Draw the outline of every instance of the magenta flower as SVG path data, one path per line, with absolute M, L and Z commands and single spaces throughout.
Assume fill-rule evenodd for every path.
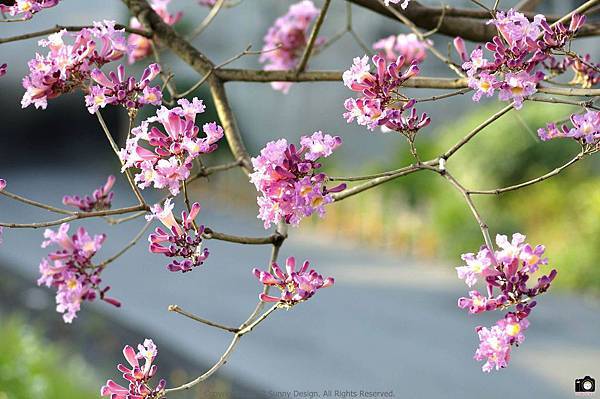
M 204 231 L 204 226 L 195 227 L 194 221 L 198 214 L 201 208 L 199 203 L 192 204 L 191 209 L 189 213 L 184 211 L 181 215 L 182 221 L 181 225 L 177 222 L 172 212 L 174 206 L 168 198 L 164 204 L 164 208 L 157 204 L 152 207 L 152 214 L 145 217 L 148 221 L 155 219 L 159 219 L 167 229 L 166 231 L 161 228 L 156 228 L 155 232 L 148 237 L 150 244 L 149 248 L 152 253 L 163 254 L 168 257 L 183 257 L 183 261 L 174 260 L 167 267 L 168 270 L 174 272 L 180 271 L 184 273 L 190 271 L 194 268 L 203 264 L 209 254 L 208 249 L 202 249 L 202 234 Z
M 570 120 L 573 127 L 571 129 L 564 123 L 560 129 L 554 123 L 550 123 L 544 128 L 538 129 L 538 135 L 541 140 L 545 141 L 559 137 L 561 138 L 568 137 L 573 138 L 587 144 L 597 145 L 600 140 L 600 112 L 591 110 L 587 110 L 584 114 L 573 114 L 570 116 Z
M 123 348 L 123 354 L 129 366 L 121 364 L 117 365 L 118 370 L 123 373 L 123 378 L 128 381 L 128 386 L 124 387 L 109 379 L 105 385 L 101 387 L 101 396 L 108 396 L 112 399 L 146 399 L 163 397 L 166 381 L 161 379 L 155 388 L 151 388 L 148 384 L 151 379 L 156 375 L 157 370 L 157 366 L 153 364 L 158 352 L 157 348 L 151 339 L 145 339 L 143 344 L 138 344 L 138 352 L 136 353 L 135 349 L 128 345 Z M 139 362 L 143 359 L 143 365 Z
M 6 180 L 0 178 L 0 191 L 6 188 L 7 184 Z
M 322 165 L 317 161 L 321 157 L 328 157 L 341 143 L 341 138 L 328 135 L 319 131 L 310 136 L 303 136 L 300 141 L 301 146 L 298 150 L 294 144 L 289 145 L 285 139 L 269 142 L 261 151 L 260 156 L 251 159 L 255 171 L 250 176 L 250 180 L 262 195 L 257 200 L 260 209 L 258 217 L 263 220 L 265 229 L 282 220 L 296 226 L 302 218 L 309 216 L 316 212 L 321 218 L 325 212 L 324 206 L 334 200 L 329 193 L 342 190 L 346 185 L 340 185 L 329 190 L 325 186 L 326 175 L 315 171 Z
M 508 366 L 512 345 L 517 345 L 523 342 L 525 338 L 523 332 L 529 327 L 529 322 L 526 317 L 519 318 L 513 313 L 508 313 L 505 318 L 500 320 L 490 329 L 483 327 L 478 327 L 477 332 L 480 340 L 480 344 L 475 354 L 474 359 L 479 361 L 486 360 L 486 362 L 482 367 L 483 372 L 489 372 L 494 368 L 497 370 Z
M 470 76 L 468 82 L 469 87 L 475 90 L 473 97 L 473 101 L 479 102 L 479 101 L 484 94 L 488 97 L 494 96 L 493 95 L 496 87 L 498 87 L 499 83 L 494 76 L 489 74 L 485 72 L 483 72 L 476 76 L 478 77 Z
M 5 63 L 0 65 L 0 77 L 3 77 L 7 72 L 7 64 Z
M 422 41 L 414 34 L 401 34 L 397 35 L 392 35 L 375 42 L 372 46 L 373 49 L 379 52 L 380 56 L 384 57 L 389 62 L 395 62 L 399 56 L 403 56 L 403 61 L 405 65 L 418 64 L 424 61 L 427 55 L 427 49 L 434 44 L 431 40 Z M 401 69 L 404 65 L 398 65 Z
M 296 67 L 307 43 L 310 25 L 315 18 L 319 15 L 319 9 L 316 8 L 311 0 L 303 0 L 291 6 L 286 14 L 278 18 L 272 27 L 270 27 L 264 38 L 263 52 L 260 57 L 260 62 L 266 63 L 264 70 L 290 70 Z M 273 82 L 272 87 L 277 90 L 287 93 L 292 84 L 288 82 Z M 317 38 L 315 45 L 315 49 L 324 43 L 324 38 Z
M 541 244 L 535 247 L 525 243 L 525 235 L 517 233 L 512 236 L 511 242 L 506 235 L 497 235 L 496 242 L 500 249 L 493 253 L 487 248 L 483 246 L 476 258 L 473 254 L 464 254 L 463 258 L 468 264 L 457 269 L 460 278 L 465 280 L 471 287 L 479 276 L 484 278 L 486 284 L 487 296 L 482 295 L 478 290 L 469 291 L 469 298 L 460 297 L 457 305 L 473 314 L 514 307 L 514 311 L 509 312 L 493 328 L 478 327 L 477 330 L 481 343 L 475 355 L 475 360 L 486 360 L 482 370 L 488 372 L 494 368 L 499 369 L 507 366 L 512 345 L 520 344 L 524 339 L 523 331 L 530 325 L 527 318 L 537 302 L 532 299 L 548 290 L 558 271 L 554 269 L 547 275 L 541 275 L 535 284 L 528 284 L 531 277 L 541 266 L 549 262 L 543 257 L 545 249 Z
M 347 112 L 343 114 L 349 124 L 355 119 L 359 125 L 364 125 L 370 130 L 383 126 L 389 130 L 396 131 L 413 138 L 417 131 L 429 124 L 430 120 L 426 113 L 418 117 L 415 111 L 411 111 L 411 115 L 407 117 L 403 115 L 403 112 L 412 108 L 416 102 L 399 94 L 397 90 L 405 81 L 418 74 L 419 68 L 415 61 L 402 73 L 399 66 L 405 64 L 403 55 L 399 57 L 388 65 L 383 57 L 376 55 L 371 59 L 376 68 L 375 74 L 371 74 L 368 56 L 354 58 L 354 63 L 352 67 L 343 73 L 342 77 L 345 85 L 355 92 L 361 93 L 362 97 L 357 99 L 351 98 L 347 99 L 344 104 Z
M 505 101 L 513 100 L 515 109 L 520 109 L 525 98 L 537 91 L 536 87 L 538 82 L 543 79 L 543 73 L 539 72 L 535 75 L 531 75 L 524 71 L 517 73 L 506 73 L 504 81 L 500 86 L 499 99 Z
M 488 298 L 482 295 L 476 290 L 469 291 L 469 298 L 461 297 L 458 301 L 458 306 L 461 308 L 469 308 L 469 313 L 474 314 L 480 313 L 489 310 L 495 310 L 498 306 L 496 300 L 492 298 Z
M 535 48 L 537 39 L 543 31 L 542 23 L 545 19 L 544 15 L 539 14 L 534 17 L 534 21 L 530 22 L 525 15 L 511 8 L 508 12 L 498 11 L 495 18 L 487 22 L 494 24 L 504 39 L 508 43 L 511 48 L 520 47 L 527 47 L 532 46 Z
M 470 287 L 474 285 L 477 281 L 477 278 L 483 277 L 484 278 L 495 273 L 492 267 L 493 261 L 493 256 L 487 248 L 482 247 L 476 256 L 472 253 L 467 253 L 460 256 L 468 265 L 464 266 L 456 267 L 457 273 L 459 278 L 465 280 L 465 283 Z
M 273 274 L 266 271 L 261 271 L 256 268 L 253 269 L 253 273 L 263 285 L 278 287 L 281 291 L 280 297 L 276 297 L 261 293 L 258 298 L 264 302 L 274 302 L 285 308 L 289 308 L 312 297 L 318 289 L 330 287 L 335 283 L 332 277 L 324 278 L 313 269 L 308 270 L 309 265 L 309 261 L 305 261 L 300 269 L 296 271 L 295 257 L 289 257 L 286 261 L 286 272 L 283 272 L 276 262 L 272 264 Z
M 66 195 L 63 198 L 63 204 L 72 206 L 78 208 L 82 211 L 89 212 L 96 210 L 101 210 L 110 209 L 114 194 L 111 190 L 116 180 L 114 176 L 110 175 L 108 178 L 106 183 L 101 187 L 95 190 L 92 195 L 83 197 Z
M 583 114 L 572 114 L 570 118 L 573 126 L 566 135 L 577 139 L 581 139 L 587 143 L 597 143 L 600 139 L 600 112 L 589 110 Z
M 117 105 L 121 105 L 130 111 L 136 111 L 145 104 L 149 104 L 157 106 L 162 104 L 162 94 L 160 86 L 150 87 L 149 84 L 153 79 L 157 77 L 161 70 L 159 64 L 151 64 L 144 71 L 138 83 L 134 77 L 125 77 L 125 70 L 123 65 L 117 66 L 117 74 L 111 71 L 107 77 L 100 69 L 94 69 L 91 73 L 91 79 L 99 85 L 90 86 L 89 93 L 85 98 L 86 104 L 90 113 L 94 113 L 100 108 L 104 108 L 107 104 Z
M 574 14 L 568 28 L 561 24 L 550 27 L 543 15 L 536 15 L 533 21 L 529 21 L 525 15 L 511 9 L 506 12 L 496 12 L 496 18 L 488 21 L 497 27 L 499 34 L 485 44 L 485 48 L 492 54 L 493 60 L 486 58 L 481 47 L 474 49 L 468 58 L 464 40 L 458 37 L 454 41 L 454 45 L 463 62 L 462 66 L 469 78 L 469 86 L 475 90 L 473 101 L 479 101 L 482 95 L 492 96 L 495 90 L 499 88 L 499 100 L 513 101 L 515 109 L 520 109 L 524 99 L 537 91 L 536 85 L 546 76 L 540 68 L 548 69 L 552 74 L 561 74 L 574 62 L 568 55 L 563 62 L 556 59 L 554 50 L 560 50 L 568 44 L 585 20 L 581 15 Z M 583 85 L 594 79 L 595 74 L 587 70 L 576 76 L 575 81 Z
M 89 84 L 91 70 L 95 67 L 100 67 L 121 57 L 126 53 L 127 47 L 124 36 L 124 30 L 115 30 L 115 21 L 106 21 L 102 23 L 94 21 L 94 28 L 85 28 L 77 33 L 70 34 L 65 30 L 49 35 L 48 40 L 42 40 L 38 43 L 44 47 L 48 47 L 50 51 L 46 56 L 38 55 L 28 63 L 30 72 L 23 80 L 23 86 L 26 90 L 21 103 L 24 108 L 32 104 L 37 108 L 45 109 L 47 105 L 47 100 L 72 91 L 77 88 L 85 87 Z M 66 44 L 62 38 L 66 35 L 74 37 L 73 44 Z
M 128 62 L 132 64 L 152 54 L 152 48 L 151 39 L 137 34 L 130 34 L 127 40 L 129 45 L 128 54 Z M 149 3 L 153 10 L 161 17 L 163 21 L 169 25 L 175 25 L 182 17 L 184 13 L 180 12 L 173 15 L 169 13 L 167 7 L 171 0 L 151 0 Z M 131 28 L 138 29 L 144 28 L 137 18 L 131 17 L 130 24 Z
M 120 150 L 120 156 L 124 164 L 122 171 L 131 167 L 139 168 L 140 172 L 135 176 L 135 180 L 142 189 L 151 186 L 159 189 L 168 188 L 172 195 L 177 195 L 184 180 L 188 178 L 192 167 L 192 161 L 200 155 L 212 152 L 217 148 L 216 142 L 222 138 L 224 134 L 223 129 L 214 122 L 203 124 L 203 131 L 206 137 L 202 138 L 198 137 L 200 130 L 195 124 L 196 115 L 204 112 L 205 107 L 202 101 L 195 98 L 191 102 L 186 99 L 178 99 L 179 106 L 171 109 L 162 106 L 155 115 L 142 122 L 140 126 L 132 129 L 132 136 L 127 140 L 126 148 Z M 156 122 L 160 123 L 167 133 L 149 124 Z M 151 149 L 145 147 L 140 144 L 145 140 Z
M 45 9 L 57 6 L 60 0 L 15 0 L 13 5 L 8 5 L 0 3 L 0 12 L 12 16 L 17 16 L 23 19 L 31 19 L 33 15 Z
M 38 285 L 44 285 L 57 288 L 56 299 L 56 311 L 63 314 L 63 320 L 67 323 L 71 323 L 80 309 L 81 303 L 85 301 L 92 301 L 99 297 L 106 302 L 118 307 L 120 302 L 112 298 L 107 297 L 106 293 L 111 287 L 100 288 L 101 280 L 100 275 L 104 268 L 93 265 L 91 259 L 101 247 L 106 237 L 104 234 L 91 237 L 84 228 L 80 227 L 73 236 L 68 236 L 69 224 L 63 223 L 56 232 L 48 228 L 44 233 L 45 240 L 42 244 L 43 249 L 52 244 L 59 245 L 59 250 L 51 253 L 40 262 L 39 269 L 42 276 L 37 280 Z

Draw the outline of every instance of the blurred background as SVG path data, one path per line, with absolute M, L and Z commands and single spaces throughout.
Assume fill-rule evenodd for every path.
M 468 290 L 453 272 L 463 252 L 475 251 L 482 243 L 479 228 L 458 193 L 435 174 L 414 174 L 328 207 L 326 218 L 305 220 L 299 229 L 292 229 L 279 258 L 290 256 L 309 260 L 322 274 L 336 276 L 336 286 L 290 312 L 277 312 L 254 333 L 245 337 L 227 365 L 195 391 L 171 395 L 183 398 L 270 398 L 286 391 L 297 397 L 338 390 L 392 391 L 396 398 L 445 397 L 530 397 L 561 398 L 574 396 L 574 379 L 589 375 L 600 378 L 600 300 L 600 226 L 600 181 L 598 158 L 584 160 L 542 184 L 495 197 L 475 198 L 493 234 L 523 232 L 531 244 L 545 243 L 551 267 L 559 268 L 557 281 L 532 314 L 526 342 L 514 350 L 510 368 L 487 376 L 471 358 L 477 345 L 475 325 L 491 325 L 501 314 L 472 317 L 456 307 L 456 299 Z M 153 337 L 159 348 L 159 372 L 173 387 L 200 374 L 217 360 L 228 344 L 229 335 L 167 312 L 167 306 L 174 303 L 198 315 L 230 325 L 238 324 L 252 311 L 260 288 L 249 270 L 266 266 L 270 249 L 207 241 L 211 254 L 204 267 L 184 275 L 166 272 L 164 259 L 149 254 L 144 240 L 105 271 L 104 280 L 124 305 L 120 310 L 101 303 L 85 304 L 73 325 L 64 325 L 54 306 L 53 292 L 36 286 L 39 260 L 48 252 L 40 247 L 42 230 L 5 230 L 5 242 L 0 247 L 0 399 L 41 398 L 94 398 L 105 379 L 119 377 L 114 365 L 122 361 L 121 348 Z M 85 109 L 81 92 L 50 100 L 47 111 L 19 107 L 26 64 L 39 49 L 35 39 L 0 46 L 0 63 L 9 62 L 8 75 L 0 79 L 0 177 L 7 179 L 10 191 L 58 206 L 64 194 L 89 194 L 120 168 L 94 116 Z M 268 84 L 227 83 L 230 99 L 251 154 L 256 154 L 266 142 L 285 136 L 290 142 L 318 130 L 343 137 L 344 144 L 324 166 L 328 174 L 348 176 L 395 169 L 412 161 L 405 140 L 344 123 L 343 100 L 352 94 L 340 82 L 295 84 L 287 95 L 272 90 Z M 447 167 L 470 188 L 492 189 L 531 179 L 562 165 L 578 152 L 577 144 L 565 141 L 541 143 L 535 132 L 547 122 L 574 112 L 569 106 L 526 104 L 523 110 L 501 118 L 452 158 Z M 256 193 L 240 170 L 231 170 L 192 184 L 192 198 L 203 204 L 200 222 L 223 233 L 265 235 L 261 222 L 256 217 Z M 243 0 L 236 7 L 225 9 L 194 44 L 218 64 L 251 45 L 258 51 L 267 28 L 295 2 L 286 0 Z M 474 105 L 469 94 L 422 105 L 434 120 L 415 141 L 423 158 L 436 156 L 501 107 L 491 99 Z M 30 22 L 0 25 L 0 38 L 61 25 L 85 25 L 94 20 L 111 19 L 127 24 L 129 14 L 121 2 L 63 0 L 61 5 L 37 15 Z M 406 31 L 403 25 L 353 6 L 353 27 L 366 43 Z M 311 61 L 310 69 L 345 70 L 363 50 L 349 34 Z M 112 227 L 99 220 L 80 223 L 91 232 L 109 234 L 99 257 L 104 259 L 119 251 L 144 224 L 139 220 Z M 53 219 L 53 215 L 0 198 L 0 221 L 30 222 Z M 177 29 L 192 31 L 208 11 L 191 0 L 173 0 L 170 9 L 186 12 Z M 329 38 L 346 26 L 346 2 L 334 0 L 321 33 Z M 181 92 L 200 78 L 166 51 L 162 63 L 175 72 L 177 86 Z M 125 135 L 127 115 L 118 108 L 102 112 L 115 137 Z M 540 13 L 564 14 L 584 1 L 543 1 Z M 114 206 L 129 206 L 135 200 L 119 175 Z M 423 76 L 452 76 L 432 57 L 423 64 Z M 598 58 L 598 38 L 577 41 L 577 48 Z M 218 152 L 203 160 L 209 165 L 231 160 L 224 142 Z M 209 105 L 200 123 L 217 119 L 207 91 L 194 93 Z M 256 56 L 246 56 L 230 66 L 261 68 Z M 450 37 L 432 36 L 437 47 L 445 53 Z M 408 91 L 408 95 L 424 97 L 440 91 Z M 445 1 L 454 6 L 472 7 L 470 1 Z M 149 203 L 163 193 L 144 191 Z M 127 68 L 136 76 L 146 63 Z M 502 9 L 518 2 L 502 0 Z

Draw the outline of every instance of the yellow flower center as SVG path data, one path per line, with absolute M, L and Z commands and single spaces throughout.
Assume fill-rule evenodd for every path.
M 515 336 L 520 332 L 521 328 L 519 323 L 510 323 L 506 328 L 506 333 L 510 336 Z

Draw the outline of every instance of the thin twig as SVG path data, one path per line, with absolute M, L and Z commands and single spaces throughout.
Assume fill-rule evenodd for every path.
M 296 74 L 299 74 L 304 71 L 306 67 L 310 57 L 319 32 L 321 27 L 323 23 L 329 7 L 331 0 L 325 0 L 324 4 L 310 34 L 309 39 L 303 53 L 299 63 L 296 69 Z
M 230 327 L 208 320 L 197 316 L 191 313 L 186 311 L 177 305 L 171 305 L 168 307 L 168 311 L 175 312 L 198 322 L 214 327 L 227 331 L 234 333 L 239 333 L 239 328 Z
M 582 149 L 582 151 L 569 161 L 561 166 L 541 176 L 522 183 L 502 188 L 495 189 L 491 190 L 467 190 L 467 194 L 490 195 L 498 195 L 507 192 L 512 191 L 538 183 L 545 180 L 558 174 L 567 168 L 585 157 L 585 153 Z
M 127 245 L 114 255 L 102 262 L 97 265 L 99 268 L 103 268 L 107 265 L 111 263 L 126 253 L 130 249 L 135 246 L 140 239 L 144 234 L 150 226 L 152 222 L 149 220 Z
M 61 214 L 71 215 L 77 212 L 59 208 L 46 204 L 33 200 L 27 198 L 10 192 L 6 190 L 0 190 L 0 194 L 20 202 L 40 208 L 53 212 Z

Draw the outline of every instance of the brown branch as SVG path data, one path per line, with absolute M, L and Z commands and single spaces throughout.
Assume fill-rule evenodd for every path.
M 242 244 L 251 245 L 260 245 L 273 244 L 277 243 L 282 242 L 284 238 L 281 234 L 275 233 L 269 236 L 263 237 L 253 237 L 239 236 L 216 232 L 210 228 L 206 227 L 202 236 L 208 240 L 212 239 Z
M 172 50 L 183 61 L 199 73 L 204 75 L 210 72 L 215 66 L 208 58 L 194 47 L 170 26 L 164 22 L 148 4 L 145 0 L 123 0 L 129 9 L 147 29 L 153 33 L 153 37 Z M 251 169 L 250 157 L 247 151 L 224 89 L 223 83 L 216 73 L 212 73 L 207 79 L 218 115 L 225 132 L 231 151 L 235 158 L 241 162 L 246 173 L 250 173 Z
M 438 22 L 438 17 L 445 13 L 444 21 L 439 26 L 438 33 L 453 37 L 460 36 L 467 40 L 478 42 L 490 41 L 497 32 L 494 26 L 486 24 L 486 20 L 490 19 L 489 13 L 484 10 L 452 8 L 434 7 L 427 7 L 414 0 L 410 2 L 406 10 L 402 10 L 399 5 L 382 6 L 377 0 L 348 0 L 348 1 L 390 18 L 397 19 L 389 8 L 393 7 L 396 11 L 400 12 L 420 28 L 427 29 L 435 29 Z M 596 24 L 586 24 L 577 34 L 578 37 L 596 35 L 600 34 L 600 25 Z M 546 18 L 550 22 L 554 22 L 559 19 L 554 16 L 550 16 Z M 536 14 L 528 12 L 524 14 L 531 20 Z

